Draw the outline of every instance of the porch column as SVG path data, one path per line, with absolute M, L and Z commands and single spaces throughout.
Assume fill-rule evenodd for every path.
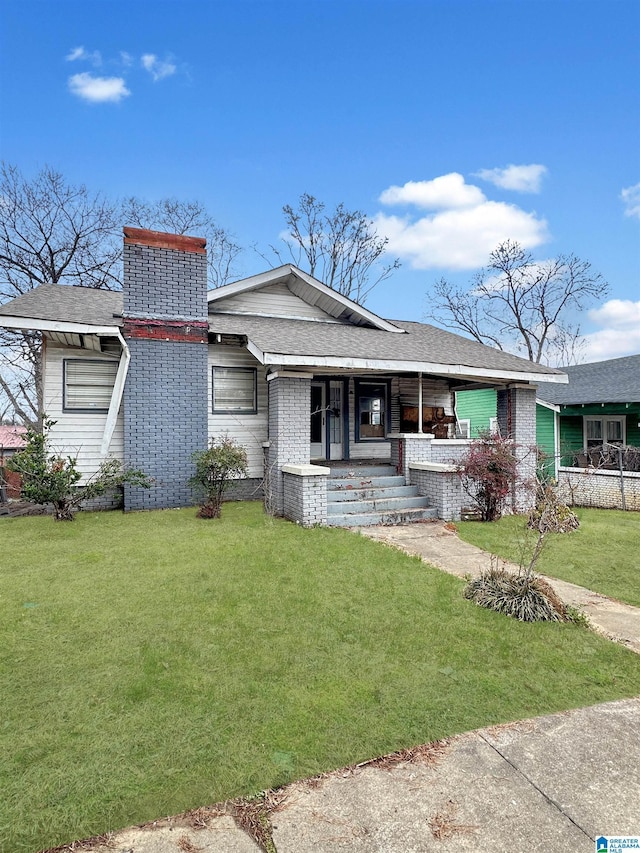
M 284 516 L 283 465 L 308 465 L 310 458 L 310 408 L 311 376 L 296 376 L 278 373 L 268 376 L 268 416 L 269 444 L 266 455 L 265 486 L 265 506 L 268 513 L 277 516 Z
M 513 440 L 515 444 L 515 453 L 518 460 L 518 475 L 512 501 L 512 509 L 517 512 L 525 511 L 534 504 L 533 484 L 536 471 L 536 386 L 513 384 L 504 389 L 499 389 L 497 393 L 497 417 L 501 435 Z
M 407 483 L 409 483 L 410 477 L 409 469 L 412 463 L 426 463 L 431 461 L 432 455 L 432 442 L 435 436 L 430 433 L 389 433 L 388 438 L 391 445 L 391 463 L 396 469 L 398 473 L 405 477 Z

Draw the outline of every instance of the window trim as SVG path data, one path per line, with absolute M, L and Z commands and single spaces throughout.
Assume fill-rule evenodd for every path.
M 211 371 L 211 410 L 212 414 L 218 414 L 249 415 L 257 414 L 258 410 L 257 379 L 257 368 L 253 367 L 218 365 L 212 365 Z M 252 408 L 238 408 L 228 409 L 216 408 L 215 383 L 216 370 L 231 371 L 237 373 L 248 373 L 253 375 L 253 403 Z
M 119 360 L 113 359 L 63 358 L 63 365 L 62 386 L 63 396 L 63 402 L 62 411 L 70 413 L 99 413 L 103 414 L 109 412 L 110 403 L 105 407 L 92 406 L 86 407 L 82 407 L 70 405 L 67 400 L 68 394 L 67 387 L 68 383 L 67 376 L 67 368 L 69 363 L 87 363 L 115 366 L 114 382 L 111 388 L 111 392 L 110 401 L 113 394 L 113 390 L 117 376 Z
M 455 437 L 459 439 L 469 440 L 471 437 L 471 418 L 457 418 L 456 433 Z M 458 433 L 461 429 L 462 425 L 466 425 L 466 435 L 458 435 Z
M 589 451 L 587 433 L 587 425 L 589 422 L 602 421 L 602 443 L 610 443 L 607 438 L 607 423 L 613 421 L 621 423 L 621 444 L 626 446 L 626 415 L 585 415 L 583 418 L 583 449 L 585 452 Z

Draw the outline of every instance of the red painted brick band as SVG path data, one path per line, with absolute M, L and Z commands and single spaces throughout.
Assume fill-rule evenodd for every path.
M 171 321 L 148 319 L 138 319 L 124 318 L 124 337 L 136 339 L 176 341 L 194 343 L 208 343 L 208 323 L 200 321 Z
M 152 230 L 129 227 L 123 227 L 124 243 L 141 245 L 156 248 L 161 248 L 201 254 L 206 254 L 206 238 L 171 234 Z

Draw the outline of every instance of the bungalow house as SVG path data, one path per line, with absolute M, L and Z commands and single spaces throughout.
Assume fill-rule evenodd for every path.
M 559 465 L 568 466 L 574 464 L 586 466 L 591 462 L 589 452 L 606 444 L 640 448 L 640 354 L 562 368 L 569 378 L 568 384 L 540 382 L 536 392 L 536 436 L 537 444 L 549 460 L 553 460 L 553 472 L 556 476 Z M 458 393 L 456 400 L 456 413 L 458 421 L 458 434 L 473 438 L 483 430 L 493 430 L 497 427 L 495 389 L 486 389 L 481 391 Z
M 0 503 L 5 503 L 8 499 L 20 497 L 20 477 L 6 468 L 6 463 L 14 454 L 25 446 L 25 438 L 26 428 L 18 425 L 0 425 Z
M 249 459 L 249 478 L 236 484 L 236 497 L 252 497 L 263 491 L 268 510 L 306 525 L 390 522 L 436 514 L 455 518 L 461 504 L 452 465 L 467 445 L 455 438 L 454 392 L 460 389 L 495 387 L 500 429 L 523 446 L 535 440 L 535 385 L 541 381 L 566 380 L 561 371 L 538 365 L 429 325 L 384 319 L 350 300 L 290 264 L 207 292 L 205 240 L 132 228 L 124 228 L 124 290 L 116 292 L 46 284 L 0 307 L 0 327 L 39 329 L 43 334 L 45 411 L 56 423 L 51 438 L 60 450 L 77 455 L 80 470 L 89 476 L 108 454 L 149 473 L 156 480 L 151 491 L 125 487 L 125 510 L 186 506 L 193 500 L 187 485 L 192 451 L 205 448 L 209 439 L 226 432 L 246 447 Z

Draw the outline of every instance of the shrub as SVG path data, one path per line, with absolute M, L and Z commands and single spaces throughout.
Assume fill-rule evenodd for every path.
M 225 434 L 216 439 L 212 439 L 207 450 L 193 452 L 192 457 L 195 467 L 195 473 L 188 481 L 202 500 L 198 514 L 202 518 L 219 518 L 221 514 L 221 506 L 224 495 L 232 479 L 246 476 L 248 468 L 246 449 L 235 442 L 229 435 Z
M 515 573 L 494 565 L 469 582 L 464 592 L 465 598 L 473 601 L 480 606 L 505 614 L 524 622 L 545 621 L 567 621 L 567 611 L 565 606 L 548 583 L 539 576 L 527 572 Z
M 479 510 L 482 521 L 494 521 L 501 517 L 505 500 L 514 485 L 516 475 L 517 465 L 513 442 L 498 435 L 486 432 L 480 434 L 479 438 L 472 441 L 467 452 L 458 463 L 458 471 L 464 489 Z
M 142 471 L 135 469 L 125 469 L 120 461 L 112 458 L 104 461 L 97 472 L 82 485 L 77 485 L 83 476 L 77 469 L 76 459 L 71 456 L 64 457 L 52 451 L 49 445 L 49 432 L 56 422 L 44 415 L 42 432 L 29 428 L 26 435 L 26 446 L 8 460 L 7 467 L 22 477 L 22 497 L 28 502 L 44 505 L 51 503 L 54 509 L 54 520 L 73 521 L 73 513 L 83 502 L 103 495 L 120 487 L 125 483 L 140 487 L 149 488 L 150 480 Z

